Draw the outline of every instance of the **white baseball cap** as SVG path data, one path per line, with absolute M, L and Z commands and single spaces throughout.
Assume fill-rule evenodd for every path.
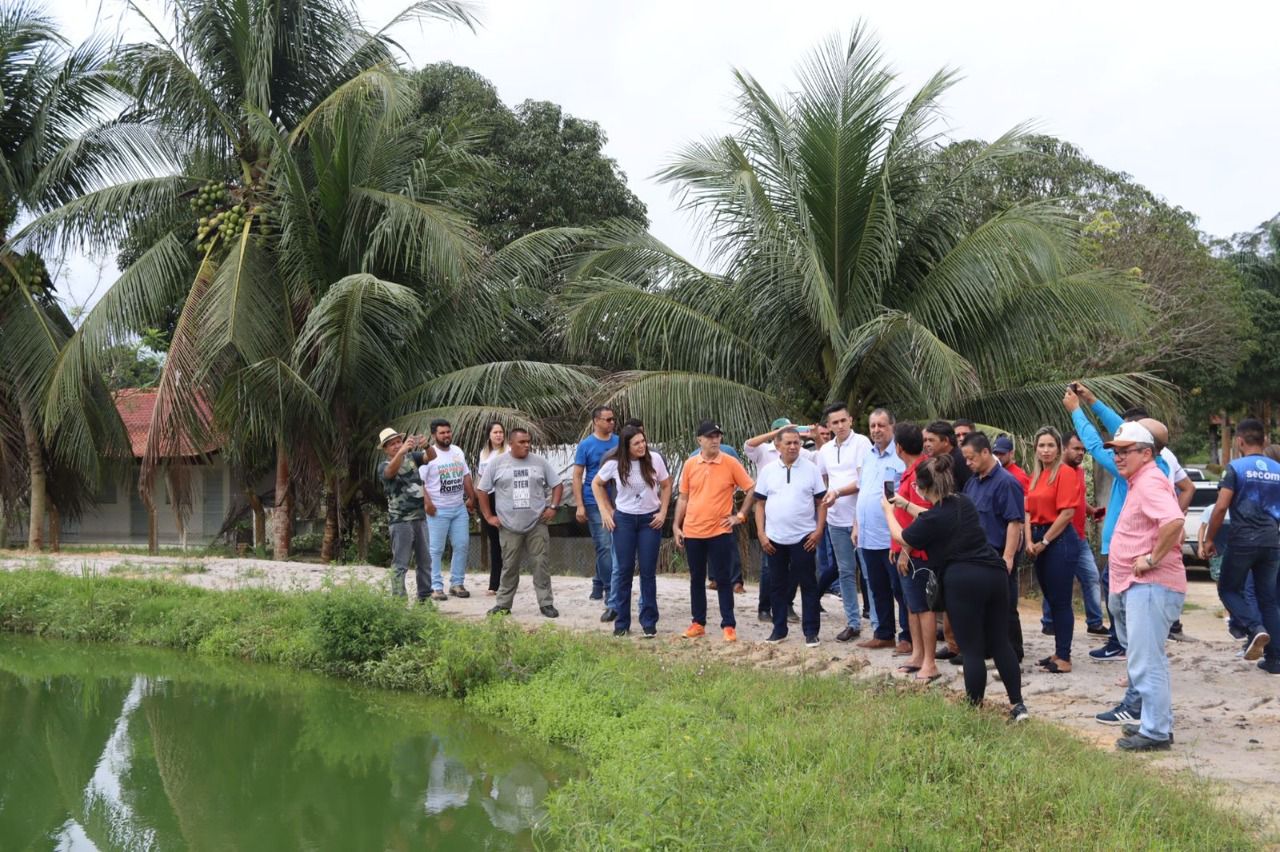
M 1119 447 L 1126 447 L 1139 443 L 1148 444 L 1154 446 L 1156 442 L 1150 430 L 1139 422 L 1125 422 L 1117 430 L 1112 439 L 1103 445 L 1108 448 Z
M 398 437 L 403 438 L 405 434 L 389 427 L 381 430 L 379 437 L 379 446 L 384 447 L 391 439 Z

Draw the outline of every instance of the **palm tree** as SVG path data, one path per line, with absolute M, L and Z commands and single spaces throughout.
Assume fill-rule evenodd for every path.
M 989 164 L 1018 150 L 1018 128 L 982 148 L 960 169 L 939 163 L 939 100 L 957 78 L 945 70 L 905 97 L 871 37 L 859 26 L 845 43 L 832 39 L 801 67 L 797 91 L 775 100 L 748 73 L 734 73 L 739 91 L 736 132 L 689 145 L 660 174 L 698 219 L 714 272 L 704 271 L 634 225 L 620 222 L 596 231 L 566 267 L 563 334 L 569 357 L 606 365 L 616 371 L 604 394 L 623 409 L 638 412 L 661 439 L 684 435 L 699 416 L 713 413 L 731 433 L 749 434 L 780 411 L 815 416 L 824 403 L 841 400 L 859 408 L 884 403 L 911 415 L 948 414 L 1023 429 L 1060 416 L 1059 398 L 1073 347 L 1105 334 L 1126 334 L 1139 329 L 1144 318 L 1130 282 L 1117 275 L 1089 270 L 1076 251 L 1076 221 L 1058 204 L 1015 206 L 970 225 L 966 191 Z M 1158 384 L 1146 375 L 1094 377 L 1091 383 L 1113 395 L 1133 397 Z
M 172 169 L 135 169 L 126 180 L 100 184 L 39 217 L 24 233 L 36 238 L 56 232 L 63 241 L 109 246 L 129 237 L 143 248 L 88 316 L 55 365 L 46 407 L 47 433 L 77 409 L 104 353 L 144 328 L 162 325 L 166 312 L 181 304 L 166 362 L 157 385 L 157 401 L 138 485 L 149 504 L 155 474 L 178 447 L 207 447 L 223 425 L 211 419 L 208 406 L 235 371 L 270 358 L 287 360 L 305 317 L 334 281 L 327 255 L 340 250 L 340 234 L 303 221 L 314 212 L 301 201 L 314 186 L 309 172 L 285 155 L 321 117 L 342 113 L 345 104 L 379 92 L 392 99 L 396 88 L 395 47 L 386 27 L 370 32 L 346 0 L 255 0 L 234 4 L 205 0 L 170 0 L 171 30 L 154 25 L 155 41 L 125 48 L 121 58 L 133 104 L 126 118 L 159 131 L 170 145 Z M 411 248 L 406 264 L 434 262 L 437 275 L 459 277 L 472 249 L 461 220 L 399 196 L 371 195 L 361 199 L 362 211 L 390 210 L 382 228 L 370 237 L 388 255 Z M 298 447 L 280 430 L 273 445 L 276 473 L 276 553 L 287 555 L 291 525 L 290 458 Z M 419 0 L 391 22 L 436 18 L 472 25 L 469 5 L 453 0 Z M 191 504 L 181 467 L 170 470 L 175 507 L 181 511 Z M 361 263 L 359 252 L 348 252 L 343 259 Z
M 122 429 L 100 379 L 86 377 L 79 407 L 53 425 L 43 418 L 51 371 L 73 330 L 56 299 L 39 243 L 21 251 L 9 237 L 17 221 L 74 198 L 89 186 L 128 164 L 150 159 L 155 150 L 144 130 L 123 122 L 95 124 L 118 101 L 116 81 L 110 72 L 108 44 L 96 38 L 74 48 L 58 34 L 51 19 L 36 4 L 16 3 L 0 7 L 0 396 L 7 413 L 0 421 L 0 443 L 7 444 L 3 497 L 11 506 L 19 490 L 13 471 L 22 469 L 29 510 L 28 548 L 43 548 L 47 516 L 56 547 L 59 517 L 76 514 L 85 496 L 93 494 L 113 464 L 122 464 L 127 455 Z

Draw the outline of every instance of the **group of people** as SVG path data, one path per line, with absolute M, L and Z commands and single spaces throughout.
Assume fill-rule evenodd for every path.
M 1165 641 L 1177 632 L 1187 585 L 1181 550 L 1184 513 L 1195 488 L 1167 446 L 1169 430 L 1138 407 L 1118 415 L 1079 383 L 1072 383 L 1062 399 L 1075 429 L 1064 436 L 1048 425 L 1035 433 L 1032 471 L 1018 467 L 1009 435 L 987 436 L 970 421 L 899 422 L 883 407 L 871 412 L 862 436 L 847 405 L 830 405 L 819 424 L 798 427 L 783 417 L 743 445 L 754 478 L 710 419 L 696 427 L 698 450 L 675 471 L 647 441 L 642 421 L 630 420 L 617 435 L 615 412 L 605 406 L 592 411 L 592 432 L 576 448 L 571 485 L 579 520 L 590 528 L 596 557 L 591 596 L 605 604 L 601 620 L 612 623 L 615 637 L 631 634 L 633 578 L 640 577 L 638 615 L 643 638 L 656 636 L 659 617 L 655 572 L 673 490 L 678 494 L 670 529 L 689 566 L 691 622 L 682 636 L 697 640 L 708 632 L 708 591 L 716 591 L 723 640 L 737 642 L 734 594 L 743 591 L 735 528 L 753 518 L 762 556 L 759 615 L 773 624 L 767 643 L 784 642 L 797 622 L 807 646 L 818 645 L 825 593 L 840 597 L 838 640 L 903 657 L 898 673 L 926 684 L 940 677 L 939 660 L 962 665 L 966 695 L 975 705 L 984 702 L 988 658 L 994 661 L 1015 721 L 1028 718 L 1021 692 L 1022 630 L 1018 610 L 1020 562 L 1030 563 L 1043 596 L 1042 631 L 1054 637 L 1054 651 L 1035 664 L 1047 674 L 1072 672 L 1074 583 L 1081 583 L 1087 631 L 1107 639 L 1090 657 L 1127 662 L 1129 686 L 1119 704 L 1095 717 L 1102 723 L 1123 726 L 1122 750 L 1162 749 L 1172 744 L 1172 701 Z M 562 502 L 563 484 L 550 462 L 530 452 L 529 433 L 513 428 L 509 445 L 499 423 L 490 428 L 476 485 L 445 421 L 432 423 L 433 446 L 387 429 L 380 438 L 387 460 L 378 468 L 387 490 L 394 566 L 392 593 L 403 595 L 409 555 L 419 551 L 419 594 L 446 599 L 440 563 L 446 539 L 454 545 L 449 594 L 464 597 L 467 510 L 477 506 L 492 550 L 491 614 L 509 612 L 523 568 L 529 568 L 542 615 L 556 617 L 547 562 L 548 522 Z M 1280 463 L 1268 454 L 1262 423 L 1246 420 L 1236 430 L 1240 458 L 1230 464 L 1204 531 L 1203 555 L 1223 558 L 1219 589 L 1244 646 L 1240 655 L 1280 674 L 1280 649 L 1269 642 L 1280 626 L 1276 587 L 1280 556 Z M 1082 463 L 1087 454 L 1114 478 L 1104 508 L 1089 503 Z M 1102 572 L 1086 535 L 1087 519 L 1101 523 Z M 420 567 L 428 536 L 431 567 L 428 583 Z M 870 620 L 871 635 L 862 640 L 862 620 Z

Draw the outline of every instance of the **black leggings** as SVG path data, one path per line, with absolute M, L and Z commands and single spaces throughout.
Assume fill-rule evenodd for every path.
M 963 563 L 952 563 L 945 569 L 944 588 L 946 608 L 962 655 L 965 688 L 969 701 L 976 705 L 983 701 L 987 680 L 985 657 L 993 658 L 1011 704 L 1022 703 L 1021 675 L 1016 656 L 1008 636 L 1008 573 L 998 567 Z
M 501 546 L 499 536 L 499 528 L 491 525 L 486 522 L 482 515 L 479 519 L 479 525 L 483 539 L 487 539 L 490 549 L 490 567 L 489 590 L 497 592 L 503 565 Z

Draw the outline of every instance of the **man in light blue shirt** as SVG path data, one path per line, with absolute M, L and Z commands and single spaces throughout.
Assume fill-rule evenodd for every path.
M 908 617 L 898 572 L 891 562 L 889 554 L 891 539 L 881 502 L 885 492 L 885 482 L 892 482 L 895 488 L 905 469 L 893 443 L 894 416 L 886 409 L 877 409 L 870 414 L 868 424 L 872 448 L 865 456 L 859 474 L 855 524 L 852 534 L 866 572 L 871 606 L 873 637 L 857 643 L 859 647 L 871 649 L 897 647 L 898 652 L 909 653 L 910 647 Z M 894 600 L 898 602 L 899 626 L 898 641 L 894 640 Z

